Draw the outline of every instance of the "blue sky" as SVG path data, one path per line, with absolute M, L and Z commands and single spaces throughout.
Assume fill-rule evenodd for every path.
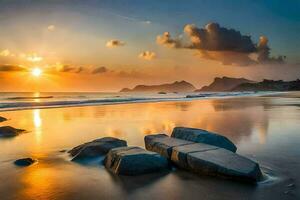
M 60 67 L 66 65 L 78 68 L 83 67 L 83 72 L 91 71 L 98 67 L 106 67 L 112 77 L 126 79 L 129 86 L 139 83 L 156 83 L 184 79 L 188 79 L 201 85 L 211 81 L 216 76 L 246 76 L 253 79 L 259 80 L 263 78 L 286 79 L 294 79 L 300 76 L 298 72 L 300 60 L 299 54 L 300 50 L 300 0 L 294 0 L 199 0 L 78 0 L 0 0 L 0 65 L 23 65 L 29 68 L 37 66 L 47 69 L 52 66 Z M 287 56 L 284 66 L 264 66 L 260 64 L 254 67 L 232 66 L 224 66 L 224 62 L 215 57 L 210 59 L 194 56 L 199 52 L 182 48 L 166 48 L 156 43 L 156 37 L 166 32 L 170 32 L 172 38 L 178 39 L 182 37 L 185 25 L 194 24 L 200 29 L 212 22 L 218 23 L 220 27 L 237 31 L 246 36 L 250 36 L 254 45 L 258 44 L 260 36 L 266 36 L 271 53 L 270 58 L 282 55 Z M 111 49 L 104 44 L 112 40 L 117 40 L 125 44 Z M 42 58 L 40 62 L 27 62 L 30 56 Z M 117 88 L 125 82 L 121 80 L 119 84 L 111 88 Z M 27 61 L 20 59 L 25 57 Z M 50 31 L 49 27 L 54 27 Z M 68 72 L 73 70 L 64 70 Z M 147 55 L 143 57 L 139 55 Z

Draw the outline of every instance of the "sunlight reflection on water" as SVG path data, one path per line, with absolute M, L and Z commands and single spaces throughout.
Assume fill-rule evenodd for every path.
M 7 184 L 0 184 L 0 192 L 5 194 L 6 199 L 10 199 L 15 194 L 18 199 L 110 199 L 119 199 L 123 197 L 136 199 L 145 198 L 145 193 L 153 199 L 169 195 L 170 199 L 191 198 L 210 193 L 205 199 L 215 199 L 230 194 L 230 198 L 241 199 L 245 194 L 249 196 L 264 195 L 263 190 L 259 190 L 246 186 L 206 177 L 198 177 L 193 174 L 179 171 L 164 175 L 135 178 L 118 178 L 107 172 L 103 166 L 99 165 L 89 167 L 70 162 L 67 155 L 58 151 L 68 149 L 84 142 L 106 136 L 111 136 L 126 139 L 129 145 L 144 146 L 144 135 L 163 132 L 169 134 L 175 126 L 185 126 L 201 128 L 220 133 L 227 136 L 237 144 L 238 152 L 258 161 L 269 170 L 273 170 L 275 174 L 282 169 L 289 167 L 294 168 L 300 166 L 299 161 L 289 160 L 298 156 L 300 120 L 299 101 L 297 106 L 295 99 L 292 105 L 287 104 L 291 99 L 280 99 L 249 97 L 241 98 L 179 102 L 146 103 L 68 108 L 50 109 L 39 109 L 19 111 L 2 112 L 1 116 L 12 119 L 1 124 L 29 130 L 28 132 L 12 139 L 0 140 L 1 152 L 0 162 L 4 161 L 0 169 L 7 171 L 0 177 L 0 181 Z M 10 161 L 24 156 L 37 158 L 40 162 L 25 169 L 16 169 Z M 293 176 L 298 177 L 297 173 L 292 171 Z M 283 162 L 285 167 L 281 167 Z

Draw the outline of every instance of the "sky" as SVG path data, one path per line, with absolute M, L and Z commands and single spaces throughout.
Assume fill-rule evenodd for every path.
M 117 91 L 124 87 L 133 87 L 138 84 L 157 84 L 185 80 L 193 84 L 198 88 L 209 83 L 216 77 L 228 76 L 233 77 L 242 77 L 259 81 L 263 79 L 276 79 L 291 80 L 300 78 L 300 11 L 300 0 L 243 0 L 239 1 L 233 0 L 163 0 L 40 0 L 0 0 L 0 91 Z M 35 74 L 38 69 L 41 73 Z

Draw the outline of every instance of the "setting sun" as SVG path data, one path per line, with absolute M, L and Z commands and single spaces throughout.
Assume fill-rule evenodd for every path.
M 42 74 L 42 70 L 39 68 L 34 68 L 32 71 L 32 75 L 38 77 Z

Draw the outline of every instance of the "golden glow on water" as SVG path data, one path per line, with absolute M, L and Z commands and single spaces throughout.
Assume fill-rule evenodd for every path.
M 259 140 L 263 144 L 267 136 L 269 125 L 268 121 L 270 116 L 264 109 L 264 105 L 260 102 L 244 101 L 243 105 L 237 100 L 206 100 L 186 102 L 171 102 L 131 104 L 83 107 L 79 107 L 52 109 L 40 109 L 5 112 L 1 115 L 12 119 L 2 124 L 7 124 L 19 128 L 28 130 L 28 133 L 22 135 L 12 142 L 13 144 L 2 148 L 12 152 L 16 150 L 16 146 L 29 152 L 40 151 L 46 152 L 50 149 L 68 148 L 86 141 L 105 136 L 119 137 L 127 140 L 129 144 L 143 146 L 143 137 L 148 134 L 159 133 L 163 132 L 169 134 L 175 126 L 180 126 L 197 127 L 224 134 L 237 143 L 247 139 L 247 142 Z
M 38 129 L 41 127 L 42 123 L 41 117 L 40 114 L 40 110 L 39 109 L 35 109 L 34 111 L 33 109 L 33 119 L 35 128 Z
M 173 172 L 163 176 L 137 179 L 131 178 L 125 179 L 113 177 L 105 168 L 98 165 L 87 167 L 70 162 L 67 154 L 59 150 L 67 150 L 79 144 L 98 138 L 108 136 L 116 137 L 127 140 L 128 145 L 144 146 L 144 135 L 158 133 L 170 133 L 175 126 L 184 126 L 201 128 L 220 133 L 230 138 L 238 147 L 238 153 L 248 155 L 259 155 L 259 150 L 263 149 L 263 156 L 287 152 L 282 150 L 283 146 L 277 145 L 283 142 L 282 138 L 294 137 L 300 128 L 300 114 L 297 108 L 285 106 L 281 107 L 271 107 L 272 102 L 267 98 L 238 98 L 234 99 L 205 100 L 185 102 L 169 102 L 114 105 L 49 109 L 40 109 L 4 112 L 0 115 L 12 119 L 1 124 L 29 130 L 28 132 L 10 140 L 0 140 L 2 165 L 0 165 L 0 170 L 5 171 L 0 178 L 0 182 L 5 180 L 5 184 L 0 184 L 0 192 L 5 192 L 7 199 L 103 199 L 118 199 L 128 197 L 129 194 L 148 194 L 152 191 L 152 196 L 158 197 L 167 196 L 171 199 L 179 199 L 190 196 L 198 196 L 204 192 L 210 193 L 217 190 L 225 195 L 229 193 L 232 194 L 240 190 L 229 184 L 187 174 L 181 175 Z M 38 159 L 38 163 L 26 168 L 15 168 L 11 161 L 20 157 L 32 157 Z M 142 199 L 140 195 L 134 199 Z
M 40 111 L 39 109 L 35 109 L 34 111 L 33 109 L 33 118 L 34 130 L 36 138 L 37 145 L 38 144 L 39 144 L 41 140 L 42 134 L 42 127 L 41 129 L 42 124 L 42 120 L 40 115 Z

